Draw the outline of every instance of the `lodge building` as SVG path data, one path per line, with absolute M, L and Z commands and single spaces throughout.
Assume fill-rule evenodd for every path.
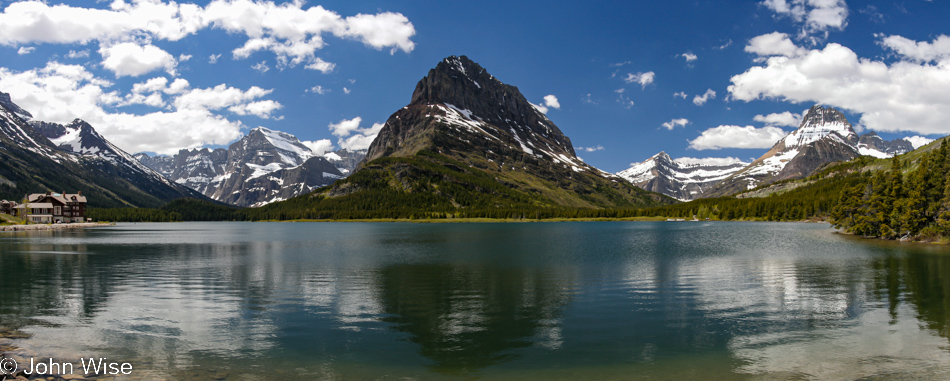
M 14 207 L 19 215 L 26 215 L 29 223 L 58 223 L 81 222 L 85 222 L 85 208 L 87 201 L 80 191 L 75 194 L 57 193 L 48 192 L 35 194 L 31 194 L 27 196 L 27 203 L 16 205 Z

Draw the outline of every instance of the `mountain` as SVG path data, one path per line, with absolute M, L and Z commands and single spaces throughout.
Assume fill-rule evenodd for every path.
M 642 162 L 632 164 L 630 168 L 616 174 L 642 189 L 667 195 L 682 201 L 687 201 L 702 197 L 706 191 L 710 189 L 724 179 L 744 168 L 750 164 L 734 158 L 710 159 L 699 159 L 687 158 L 673 159 L 663 151 Z
M 809 109 L 798 129 L 790 133 L 778 142 L 766 153 L 741 170 L 723 180 L 705 195 L 710 197 L 730 195 L 765 184 L 790 179 L 803 178 L 822 165 L 833 162 L 851 160 L 861 155 L 858 148 L 859 138 L 845 116 L 838 110 L 817 105 Z
M 367 150 L 355 150 L 351 151 L 346 149 L 341 149 L 339 150 L 326 153 L 322 156 L 331 163 L 343 174 L 347 175 L 356 169 L 359 164 L 367 155 Z
M 887 158 L 906 153 L 914 150 L 913 144 L 909 141 L 905 139 L 896 139 L 889 141 L 885 141 L 873 131 L 861 135 L 857 147 L 861 156 L 872 156 L 878 158 Z
M 197 192 L 170 182 L 162 176 L 142 164 L 98 134 L 92 126 L 78 119 L 67 125 L 34 121 L 31 114 L 14 104 L 8 94 L 0 93 L 0 198 L 19 200 L 26 194 L 47 191 L 82 191 L 89 201 L 90 207 L 156 207 L 175 199 L 183 197 L 203 197 Z
M 484 210 L 557 208 L 634 208 L 675 202 L 670 198 L 635 187 L 617 176 L 598 170 L 577 158 L 569 138 L 535 106 L 528 102 L 516 87 L 504 84 L 468 58 L 451 56 L 443 60 L 417 83 L 409 104 L 390 116 L 369 148 L 366 157 L 353 175 L 313 194 L 272 206 L 262 212 L 308 210 L 307 216 L 316 217 L 329 215 L 321 211 L 345 211 L 352 217 L 382 216 L 390 212 L 394 215 L 434 212 L 453 214 L 461 211 Z
M 255 207 L 290 198 L 330 184 L 346 175 L 338 166 L 349 172 L 362 158 L 362 153 L 343 150 L 321 156 L 316 155 L 293 135 L 284 132 L 258 127 L 250 131 L 240 140 L 227 148 L 181 150 L 176 155 L 151 157 L 142 153 L 135 155 L 141 162 L 177 183 L 195 190 L 212 199 L 234 205 Z

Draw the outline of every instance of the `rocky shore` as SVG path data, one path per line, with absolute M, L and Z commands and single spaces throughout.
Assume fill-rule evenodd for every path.
M 12 225 L 0 226 L 0 231 L 27 231 L 50 230 L 60 229 L 81 228 L 113 226 L 115 223 L 101 223 L 98 222 L 94 223 L 74 223 L 52 224 L 42 224 L 20 225 Z

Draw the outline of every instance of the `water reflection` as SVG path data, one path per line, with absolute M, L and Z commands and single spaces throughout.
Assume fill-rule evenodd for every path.
M 409 224 L 152 224 L 97 230 L 0 234 L 0 328 L 18 328 L 33 335 L 15 343 L 47 356 L 66 357 L 97 354 L 132 358 L 144 368 L 207 379 L 228 372 L 231 378 L 292 379 L 335 378 L 579 378 L 694 377 L 732 379 L 744 377 L 838 379 L 869 377 L 950 379 L 950 257 L 944 248 L 881 244 L 831 235 L 825 227 L 797 224 L 756 224 L 572 223 L 562 224 L 421 225 Z
M 394 329 L 411 334 L 410 341 L 419 345 L 419 353 L 435 362 L 429 367 L 439 372 L 454 374 L 467 374 L 489 366 L 516 359 L 520 356 L 515 349 L 531 346 L 535 342 L 549 349 L 559 349 L 563 340 L 560 334 L 560 311 L 570 300 L 556 285 L 565 283 L 554 272 L 544 270 L 513 268 L 495 268 L 486 266 L 411 265 L 393 265 L 382 270 L 380 278 L 381 297 L 387 316 L 383 320 L 394 324 Z

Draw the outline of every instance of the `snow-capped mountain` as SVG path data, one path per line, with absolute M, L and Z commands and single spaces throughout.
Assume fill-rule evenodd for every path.
M 475 178 L 498 183 L 539 205 L 593 208 L 600 207 L 633 207 L 666 203 L 671 199 L 635 187 L 615 175 L 604 172 L 585 163 L 577 157 L 570 140 L 539 108 L 528 101 L 516 87 L 503 83 L 467 57 L 450 56 L 441 61 L 418 82 L 408 105 L 397 111 L 390 116 L 371 145 L 359 171 L 370 170 L 377 176 L 392 177 L 399 180 L 395 183 L 373 183 L 372 190 L 401 193 L 431 188 L 440 199 L 456 207 L 479 197 L 469 197 L 474 192 L 488 192 Z M 367 184 L 355 184 L 344 180 L 334 186 L 327 197 L 343 197 L 369 188 Z M 456 178 L 446 174 L 460 171 L 467 173 L 472 177 Z M 381 158 L 407 158 L 408 161 L 380 161 Z
M 365 160 L 370 161 L 380 157 L 417 150 L 421 141 L 411 141 L 418 131 L 418 123 L 425 124 L 427 129 L 440 125 L 448 126 L 459 136 L 470 136 L 518 151 L 527 156 L 569 167 L 575 171 L 587 171 L 600 172 L 577 158 L 570 140 L 535 106 L 526 100 L 516 87 L 504 84 L 468 58 L 451 56 L 443 60 L 418 83 L 409 105 L 396 113 L 389 119 L 369 149 Z
M 367 154 L 367 150 L 355 150 L 351 151 L 346 149 L 342 149 L 326 153 L 322 156 L 325 158 L 336 167 L 339 171 L 345 175 L 349 175 L 354 170 Z
M 872 156 L 878 158 L 886 158 L 912 151 L 916 148 L 908 139 L 896 139 L 889 141 L 885 141 L 873 131 L 871 131 L 861 136 L 857 147 L 861 156 Z
M 196 192 L 168 181 L 164 177 L 142 164 L 98 134 L 92 126 L 80 120 L 64 125 L 33 120 L 32 115 L 12 102 L 8 94 L 0 93 L 0 155 L 4 164 L 4 175 L 0 177 L 0 198 L 19 199 L 24 193 L 48 191 L 83 191 L 92 207 L 140 206 L 156 207 L 174 199 L 184 197 L 203 197 Z
M 215 200 L 236 205 L 254 207 L 290 198 L 330 184 L 343 177 L 363 158 L 360 152 L 339 151 L 320 156 L 315 154 L 291 134 L 258 126 L 228 148 L 182 150 L 174 156 L 149 156 L 141 153 L 136 155 L 139 160 L 175 182 L 196 190 Z
M 760 185 L 788 179 L 803 178 L 822 165 L 837 161 L 846 161 L 860 156 L 859 143 L 860 139 L 847 119 L 839 110 L 816 105 L 809 109 L 798 129 L 790 133 L 778 142 L 766 153 L 741 170 L 723 180 L 706 196 L 715 196 L 728 195 L 754 188 Z
M 633 163 L 630 168 L 616 174 L 643 189 L 667 195 L 682 201 L 687 201 L 702 197 L 706 191 L 749 164 L 735 158 L 708 158 L 704 159 L 686 158 L 672 159 L 666 152 L 661 152 L 640 163 Z

